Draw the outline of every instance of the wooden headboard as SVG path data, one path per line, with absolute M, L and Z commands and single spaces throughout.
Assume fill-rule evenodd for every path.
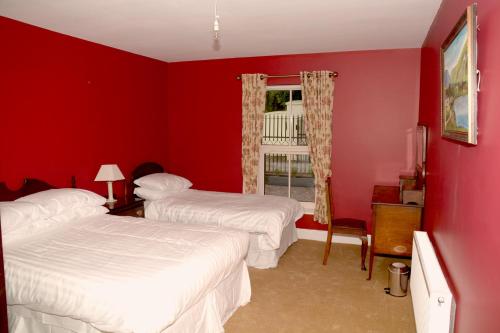
M 17 190 L 11 190 L 2 182 L 0 182 L 0 201 L 12 201 L 16 199 L 27 195 L 46 190 L 55 188 L 55 187 L 43 181 L 35 179 L 25 179 L 25 180 L 21 188 Z
M 22 187 L 17 190 L 11 190 L 6 186 L 4 182 L 0 182 L 0 201 L 12 201 L 21 197 L 35 193 L 51 189 L 58 188 L 43 181 L 36 179 L 26 178 L 23 183 Z M 74 175 L 71 179 L 71 185 L 73 188 L 77 188 Z
M 159 164 L 155 162 L 145 162 L 136 167 L 132 172 L 132 182 L 137 179 L 150 174 L 157 173 L 162 173 L 164 172 L 164 168 Z

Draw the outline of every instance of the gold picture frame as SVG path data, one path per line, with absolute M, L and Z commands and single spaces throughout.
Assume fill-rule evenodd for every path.
M 471 144 L 477 144 L 477 4 L 472 4 L 467 9 L 441 46 L 441 133 L 443 137 Z

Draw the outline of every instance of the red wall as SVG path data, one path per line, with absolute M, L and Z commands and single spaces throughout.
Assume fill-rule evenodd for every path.
M 106 193 L 106 185 L 92 182 L 101 163 L 117 163 L 127 177 L 135 165 L 146 160 L 164 161 L 165 144 L 168 133 L 162 129 L 166 120 L 166 106 L 165 93 L 167 64 L 162 62 L 63 35 L 0 17 L 0 134 L 0 180 L 6 180 L 11 187 L 19 186 L 24 176 L 37 177 L 60 186 L 69 185 L 70 175 L 76 175 L 79 186 Z
M 500 332 L 500 293 L 498 286 L 500 271 L 498 256 L 500 249 L 500 212 L 498 208 L 500 181 L 500 115 L 499 111 L 500 99 L 500 2 L 496 0 L 475 0 L 478 4 L 478 21 L 481 30 L 478 34 L 478 66 L 482 73 L 481 88 L 478 99 L 478 123 L 479 133 L 477 146 L 470 146 L 440 138 L 440 93 L 439 52 L 441 44 L 472 0 L 444 0 L 423 46 L 421 68 L 420 121 L 430 126 L 427 191 L 425 215 L 425 227 L 430 232 L 449 274 L 449 278 L 457 299 L 457 315 L 456 332 Z
M 407 143 L 405 131 L 416 126 L 420 53 L 417 49 L 335 53 L 231 59 L 168 64 L 56 33 L 0 17 L 0 34 L 2 45 L 0 56 L 0 110 L 1 114 L 0 131 L 3 137 L 0 143 L 0 178 L 15 188 L 25 176 L 41 178 L 60 186 L 67 185 L 71 175 L 77 175 L 79 186 L 105 193 L 105 185 L 92 182 L 101 163 L 118 163 L 127 177 L 135 165 L 146 160 L 155 160 L 166 165 L 168 170 L 184 175 L 192 180 L 197 188 L 241 192 L 241 82 L 234 78 L 242 72 L 261 72 L 275 74 L 324 69 L 339 71 L 335 92 L 333 167 L 337 215 L 370 219 L 370 200 L 373 183 L 396 183 L 399 172 L 406 168 Z M 299 83 L 297 80 L 270 80 L 269 84 Z
M 168 170 L 185 176 L 192 180 L 196 188 L 225 191 L 240 192 L 242 188 L 241 161 L 241 81 L 235 79 L 241 73 L 255 73 L 282 74 L 297 73 L 302 70 L 335 70 L 339 72 L 334 93 L 333 155 L 332 162 L 337 217 L 350 216 L 370 220 L 370 202 L 373 183 L 397 184 L 400 171 L 406 169 L 406 130 L 416 126 L 418 113 L 419 69 L 420 49 L 397 50 L 332 53 L 229 59 L 222 60 L 169 63 L 168 88 L 168 115 L 166 129 L 169 134 L 167 145 Z M 268 84 L 300 83 L 296 80 L 269 80 Z

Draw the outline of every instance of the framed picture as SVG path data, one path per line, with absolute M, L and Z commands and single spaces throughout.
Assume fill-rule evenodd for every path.
M 477 144 L 477 33 L 476 4 L 472 4 L 467 9 L 444 42 L 441 47 L 441 120 L 442 136 L 448 138 L 471 144 Z

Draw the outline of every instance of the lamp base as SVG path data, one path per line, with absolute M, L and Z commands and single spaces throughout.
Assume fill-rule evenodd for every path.
M 106 201 L 108 203 L 113 203 L 117 201 L 113 196 L 113 192 L 112 181 L 109 181 L 107 182 L 108 186 L 108 197 Z

